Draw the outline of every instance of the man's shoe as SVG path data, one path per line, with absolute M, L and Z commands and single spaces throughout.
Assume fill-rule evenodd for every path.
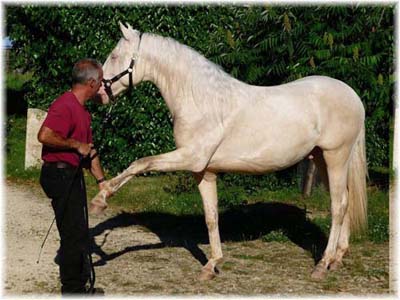
M 54 263 L 58 265 L 60 265 L 61 259 L 60 254 L 60 250 L 58 250 L 55 257 L 54 258 Z

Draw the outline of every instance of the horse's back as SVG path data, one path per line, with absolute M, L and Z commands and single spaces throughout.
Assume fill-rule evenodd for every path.
M 361 101 L 359 97 L 353 89 L 348 85 L 342 81 L 330 77 L 324 76 L 309 76 L 287 84 L 290 85 L 297 85 L 301 86 L 304 85 L 308 89 L 312 90 L 317 97 L 321 104 L 331 108 L 331 106 L 342 106 L 352 110 L 357 114 L 364 114 L 364 109 Z M 333 113 L 336 111 L 332 111 Z
M 342 81 L 326 76 L 315 76 L 306 77 L 271 88 L 279 88 L 281 91 L 286 90 L 294 95 L 303 95 L 305 102 L 307 98 L 312 97 L 325 106 L 330 107 L 330 104 L 337 106 L 343 106 L 358 110 L 359 113 L 364 113 L 361 101 L 355 91 L 348 85 Z
M 250 86 L 246 98 L 236 100 L 244 103 L 238 111 L 232 112 L 230 120 L 226 122 L 224 138 L 210 162 L 210 167 L 217 170 L 259 173 L 281 169 L 294 164 L 303 158 L 316 146 L 326 149 L 334 148 L 343 143 L 349 143 L 355 140 L 364 120 L 364 111 L 360 99 L 350 87 L 341 81 L 332 78 L 321 76 L 310 76 L 290 83 L 269 87 L 262 87 Z

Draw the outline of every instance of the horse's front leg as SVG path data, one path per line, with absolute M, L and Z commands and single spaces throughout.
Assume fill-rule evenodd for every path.
M 194 174 L 196 179 L 203 203 L 205 215 L 205 220 L 208 228 L 210 245 L 211 247 L 211 257 L 203 268 L 199 278 L 201 280 L 209 280 L 215 277 L 217 264 L 221 262 L 223 258 L 218 224 L 218 204 L 216 180 L 216 174 L 205 171 L 207 172 Z
M 198 172 L 204 169 L 209 159 L 206 155 L 196 156 L 192 150 L 186 148 L 182 148 L 171 152 L 159 155 L 142 158 L 135 161 L 125 170 L 117 176 L 105 182 L 104 188 L 92 199 L 89 210 L 90 214 L 100 214 L 107 206 L 106 199 L 113 194 L 134 176 L 143 173 L 153 171 L 170 171 L 187 170 L 195 172 Z

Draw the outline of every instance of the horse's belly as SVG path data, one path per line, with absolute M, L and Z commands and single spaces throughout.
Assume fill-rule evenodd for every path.
M 238 144 L 234 147 L 230 147 L 222 144 L 213 156 L 208 165 L 207 169 L 217 172 L 231 172 L 250 173 L 257 174 L 271 172 L 286 168 L 296 163 L 301 160 L 310 153 L 315 146 L 314 142 L 311 140 L 300 144 L 294 145 L 289 142 L 284 145 L 277 143 L 274 145 L 270 144 L 269 147 L 265 148 L 260 145 L 257 146 L 249 144 Z
M 214 172 L 231 172 L 240 173 L 259 174 L 271 172 L 279 170 L 283 168 L 279 166 L 274 162 L 267 162 L 263 160 L 257 160 L 237 159 L 229 157 L 223 160 L 214 160 L 207 165 L 207 170 Z
M 217 171 L 236 172 L 261 173 L 283 169 L 296 163 L 309 154 L 316 145 L 320 135 L 319 117 L 311 101 L 301 101 L 296 98 L 284 97 L 266 99 L 265 105 L 252 106 L 243 111 L 230 123 L 226 123 L 225 135 L 209 163 L 209 168 Z

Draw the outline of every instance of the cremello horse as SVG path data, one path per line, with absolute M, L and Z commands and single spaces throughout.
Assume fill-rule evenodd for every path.
M 106 199 L 134 176 L 143 172 L 188 170 L 192 172 L 197 182 L 203 202 L 211 249 L 211 257 L 202 270 L 200 279 L 212 279 L 215 275 L 215 267 L 223 259 L 218 224 L 217 192 L 216 181 L 218 172 L 241 172 L 258 174 L 282 169 L 292 165 L 309 156 L 313 158 L 319 169 L 326 177 L 330 193 L 332 223 L 327 247 L 322 258 L 312 272 L 312 278 L 323 279 L 329 269 L 335 269 L 341 265 L 343 255 L 348 251 L 350 230 L 366 229 L 366 162 L 365 153 L 364 108 L 357 94 L 343 82 L 328 77 L 311 76 L 283 85 L 267 87 L 249 85 L 233 78 L 194 50 L 171 39 L 152 34 L 144 34 L 120 24 L 123 36 L 104 64 L 104 78 L 112 78 L 130 66 L 132 77 L 123 76 L 113 83 L 111 90 L 116 96 L 128 88 L 130 80 L 134 86 L 142 81 L 151 81 L 159 88 L 173 118 L 173 126 L 176 150 L 169 153 L 138 159 L 119 175 L 106 182 L 106 187 L 91 201 L 91 212 L 97 214 L 107 207 Z M 107 102 L 109 97 L 104 97 L 103 103 Z

